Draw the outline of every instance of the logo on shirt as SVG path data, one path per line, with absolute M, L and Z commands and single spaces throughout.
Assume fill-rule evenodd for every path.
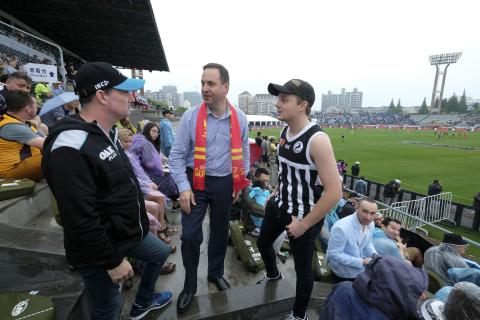
M 303 143 L 300 141 L 298 141 L 294 144 L 293 149 L 294 153 L 300 153 L 303 149 Z
M 103 150 L 99 153 L 99 156 L 101 160 L 108 160 L 109 162 L 114 159 L 117 155 L 117 153 L 113 150 L 112 146 L 109 146 Z

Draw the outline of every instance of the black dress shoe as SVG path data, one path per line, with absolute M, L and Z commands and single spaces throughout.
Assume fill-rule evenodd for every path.
M 208 278 L 208 281 L 213 283 L 217 286 L 218 290 L 223 291 L 227 290 L 231 288 L 227 280 L 222 277 L 220 278 L 215 278 L 217 279 L 212 278 Z
M 188 308 L 189 306 L 192 302 L 194 295 L 194 293 L 183 291 L 182 291 L 179 296 L 177 302 L 177 311 L 180 313 L 185 312 Z

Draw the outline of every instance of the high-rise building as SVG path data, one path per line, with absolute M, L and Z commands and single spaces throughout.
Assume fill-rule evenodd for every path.
M 247 114 L 253 114 L 251 113 L 250 113 L 254 107 L 253 102 L 253 96 L 247 91 L 245 91 L 238 96 L 238 106 L 241 110 Z
M 276 102 L 276 97 L 270 94 L 256 94 L 254 97 L 254 103 L 257 109 L 255 114 L 273 116 L 276 112 L 275 104 Z
M 172 85 L 167 85 L 162 87 L 163 97 L 164 95 L 164 101 L 167 102 L 169 106 L 175 106 L 173 107 L 179 106 L 177 99 L 177 87 Z
M 355 110 L 359 110 L 362 108 L 362 104 L 363 92 L 359 91 L 354 87 L 352 92 L 346 92 L 343 87 L 340 94 L 334 94 L 330 91 L 326 94 L 322 94 L 322 107 L 321 105 L 322 112 L 350 111 Z
M 200 105 L 203 101 L 203 99 L 199 92 L 193 91 L 189 91 L 191 92 L 185 92 L 183 93 L 183 97 L 185 101 L 189 101 L 191 106 L 195 106 Z
M 269 94 L 257 94 L 253 97 L 247 90 L 238 96 L 238 107 L 247 114 L 252 115 L 270 115 L 274 114 L 276 110 L 275 107 L 276 97 Z

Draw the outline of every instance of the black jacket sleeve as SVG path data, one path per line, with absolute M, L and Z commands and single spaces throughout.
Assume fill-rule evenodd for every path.
M 61 219 L 63 224 L 67 255 L 72 254 L 75 261 L 81 261 L 87 264 L 100 265 L 108 269 L 112 269 L 119 265 L 124 258 L 113 244 L 106 229 L 102 226 L 101 215 L 96 210 L 95 204 L 97 191 L 97 175 L 94 167 L 88 159 L 86 155 L 73 148 L 67 147 L 61 147 L 50 153 L 48 161 L 49 172 L 47 179 L 57 201 Z

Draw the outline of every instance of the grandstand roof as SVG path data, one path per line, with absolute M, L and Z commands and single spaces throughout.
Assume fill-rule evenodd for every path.
M 69 50 L 88 61 L 105 61 L 120 67 L 148 70 L 169 71 L 169 69 L 151 6 L 150 0 L 104 0 L 100 1 L 92 0 L 46 0 L 40 1 L 12 0 L 10 1 L 2 1 L 2 10 Z
M 279 120 L 275 118 L 270 116 L 260 115 L 247 115 L 247 121 L 250 122 L 270 122 L 275 121 L 273 122 L 278 122 Z

